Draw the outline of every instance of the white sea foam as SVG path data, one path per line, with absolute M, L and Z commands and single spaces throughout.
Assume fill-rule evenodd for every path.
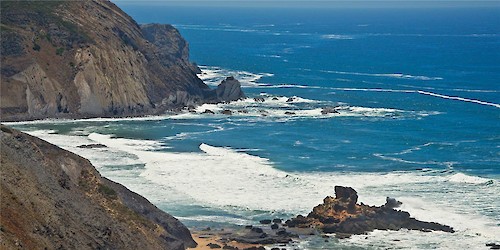
M 11 125 L 20 124 L 18 125 L 27 124 L 55 124 L 70 123 L 93 122 L 109 122 L 132 121 L 158 121 L 168 119 L 168 115 L 157 115 L 153 116 L 130 117 L 114 118 L 95 118 L 73 119 L 65 119 L 67 118 L 59 119 L 48 119 L 28 121 L 10 122 L 3 123 L 7 125 Z
M 457 173 L 448 177 L 448 180 L 451 182 L 461 183 L 472 184 L 484 184 L 489 183 L 492 181 L 491 179 L 483 178 L 476 176 L 472 176 L 461 173 Z
M 274 74 L 266 73 L 257 74 L 245 71 L 233 71 L 216 67 L 200 66 L 202 72 L 199 76 L 203 81 L 209 85 L 217 86 L 226 77 L 230 75 L 235 75 L 237 79 L 241 82 L 243 87 L 274 88 L 299 88 L 322 89 L 349 91 L 383 92 L 404 93 L 414 93 L 445 99 L 461 101 L 500 108 L 500 104 L 474 99 L 456 96 L 450 96 L 432 92 L 420 90 L 390 89 L 378 88 L 334 88 L 302 85 L 298 84 L 267 84 L 259 83 L 259 80 L 264 77 L 270 77 Z M 388 74 L 372 73 L 351 72 L 339 71 L 322 71 L 322 72 L 346 75 L 355 75 L 396 78 L 405 79 L 410 79 L 427 81 L 434 80 L 442 80 L 442 77 L 416 76 L 407 74 L 397 73 Z M 451 91 L 474 92 L 497 92 L 490 90 L 476 90 L 454 89 Z M 153 117 L 149 119 L 162 119 L 159 117 Z
M 482 33 L 462 34 L 430 34 L 412 33 L 414 34 L 408 33 L 366 33 L 364 34 L 360 34 L 360 36 L 389 36 L 410 37 L 496 37 L 500 36 L 500 34 L 490 33 Z
M 434 80 L 443 80 L 443 78 L 441 77 L 418 76 L 410 75 L 411 74 L 393 73 L 372 73 L 352 72 L 341 71 L 329 70 L 323 70 L 320 72 L 328 73 L 346 75 L 368 76 L 381 77 L 393 78 L 406 79 L 421 80 L 425 81 Z
M 479 89 L 451 89 L 452 91 L 463 92 L 467 92 L 484 93 L 499 93 L 500 91 L 496 90 Z M 445 89 L 440 89 L 443 90 Z
M 474 99 L 467 98 L 456 96 L 450 96 L 427 91 L 417 90 L 409 90 L 389 89 L 367 88 L 329 88 L 333 90 L 352 91 L 377 92 L 383 92 L 406 93 L 415 93 L 439 98 L 459 101 L 472 103 L 500 108 L 500 104 Z
M 197 76 L 202 80 L 208 85 L 212 86 L 216 86 L 220 84 L 222 80 L 229 76 L 232 76 L 239 80 L 243 88 L 244 87 L 255 87 L 260 85 L 258 83 L 261 78 L 266 77 L 271 77 L 274 75 L 271 73 L 252 73 L 247 71 L 237 70 L 224 69 L 219 67 L 207 66 L 199 66 L 202 72 Z
M 230 103 L 208 104 L 204 104 L 194 109 L 195 113 L 187 111 L 181 114 L 171 116 L 170 119 L 193 119 L 203 117 L 212 117 L 216 118 L 227 117 L 227 115 L 223 115 L 221 111 L 230 110 L 233 114 L 229 117 L 238 118 L 250 118 L 254 117 L 267 118 L 275 118 L 298 119 L 306 118 L 321 119 L 337 117 L 368 117 L 391 118 L 422 117 L 440 114 L 439 112 L 432 112 L 423 111 L 419 112 L 413 111 L 407 111 L 389 108 L 385 108 L 363 107 L 334 104 L 326 102 L 308 99 L 295 96 L 291 97 L 277 96 L 270 96 L 262 93 L 260 98 L 248 98 Z M 330 107 L 333 105 L 336 112 L 326 113 L 323 112 L 325 107 Z M 214 112 L 216 114 L 205 114 L 207 110 Z
M 271 55 L 259 54 L 256 56 L 267 58 L 282 58 L 282 56 L 280 55 L 273 54 Z
M 226 216 L 192 216 L 188 217 L 176 216 L 177 219 L 191 221 L 207 222 L 208 221 L 220 223 L 226 223 L 236 225 L 250 225 L 254 223 L 254 221 L 252 220 L 247 219 L 237 218 Z
M 324 35 L 320 36 L 324 39 L 343 40 L 350 40 L 354 39 L 354 37 L 350 35 L 331 34 L 326 34 L 328 35 Z
M 50 130 L 35 130 L 31 131 L 24 131 L 29 134 L 46 140 L 62 148 L 75 153 L 89 159 L 98 159 L 94 165 L 100 169 L 102 167 L 112 165 L 118 165 L 122 166 L 129 165 L 134 165 L 143 164 L 133 155 L 125 155 L 120 151 L 113 150 L 109 148 L 94 148 L 90 149 L 86 148 L 80 148 L 77 146 L 97 143 L 95 141 L 87 137 L 88 133 L 84 136 L 77 135 L 75 136 L 71 136 L 54 133 L 58 131 Z M 148 148 L 158 147 L 157 143 L 148 144 L 144 141 L 136 139 L 135 144 L 129 144 L 134 145 L 141 147 Z
M 445 99 L 456 100 L 465 102 L 469 102 L 483 105 L 492 106 L 498 108 L 500 108 L 500 104 L 489 102 L 479 100 L 475 99 L 471 99 L 462 97 L 454 96 L 449 96 L 441 94 L 433 93 L 434 92 L 421 91 L 417 91 L 417 93 L 430 96 L 437 97 Z
M 254 25 L 254 27 L 273 27 L 276 25 L 274 24 L 261 24 L 257 25 Z
M 226 25 L 216 26 L 193 25 L 192 25 L 176 25 L 176 27 L 183 29 L 189 30 L 193 30 L 214 31 L 234 32 L 251 33 L 267 33 L 271 30 L 255 29 L 242 27 L 230 26 Z

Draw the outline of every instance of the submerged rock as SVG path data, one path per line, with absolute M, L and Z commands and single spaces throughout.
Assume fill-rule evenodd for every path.
M 219 245 L 214 243 L 210 243 L 206 245 L 211 249 L 216 249 L 223 248 Z
M 207 109 L 204 109 L 206 110 L 202 113 L 205 114 L 214 114 L 216 113 L 211 110 Z
M 336 197 L 334 198 L 329 196 L 324 199 L 324 203 L 317 206 L 305 217 L 300 215 L 290 220 L 286 221 L 286 225 L 290 227 L 308 228 L 311 227 L 316 228 L 325 233 L 336 233 L 338 237 L 348 237 L 354 234 L 363 234 L 375 230 L 398 230 L 404 228 L 412 230 L 431 231 L 441 231 L 453 233 L 455 231 L 451 227 L 432 222 L 423 222 L 410 217 L 408 212 L 394 210 L 390 206 L 399 204 L 396 200 L 388 199 L 389 206 L 383 206 L 379 207 L 373 206 L 362 205 L 357 204 L 358 196 L 356 191 L 349 187 L 335 186 Z
M 76 147 L 81 148 L 90 148 L 88 149 L 95 148 L 107 148 L 107 146 L 102 144 L 88 144 L 84 145 L 80 145 Z
M 254 100 L 256 102 L 263 102 L 261 103 L 265 102 L 265 99 L 262 97 L 255 97 Z
M 321 114 L 325 115 L 330 114 L 335 114 L 339 113 L 336 109 L 336 107 L 326 107 L 322 109 Z
M 486 246 L 489 247 L 491 248 L 489 249 L 500 249 L 500 244 L 492 243 L 487 243 Z
M 260 220 L 260 223 L 263 224 L 271 224 L 271 220 L 269 219 L 263 219 L 265 220 Z
M 229 240 L 238 242 L 242 243 L 253 244 L 270 244 L 287 243 L 291 241 L 293 237 L 297 237 L 297 236 L 284 230 L 280 231 L 269 231 L 267 230 L 265 231 L 259 228 L 253 228 L 249 230 L 245 229 L 236 233 L 225 236 Z M 256 230 L 256 229 L 260 229 L 261 230 Z

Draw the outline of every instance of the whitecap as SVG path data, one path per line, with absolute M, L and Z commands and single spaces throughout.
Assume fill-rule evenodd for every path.
M 500 108 L 500 104 L 489 102 L 484 101 L 476 99 L 473 99 L 456 96 L 450 96 L 436 93 L 418 90 L 416 92 L 423 95 L 427 95 L 440 98 L 454 100 L 466 102 L 474 103 L 482 105 L 492 106 L 498 108 Z
M 217 86 L 227 77 L 232 76 L 239 80 L 243 88 L 250 87 L 255 87 L 259 86 L 258 81 L 264 77 L 271 77 L 275 75 L 271 73 L 254 73 L 246 71 L 226 69 L 218 67 L 212 66 L 199 66 L 201 73 L 197 75 L 206 84 L 210 86 Z
M 177 219 L 185 221 L 209 222 L 226 223 L 236 225 L 250 225 L 254 223 L 254 221 L 248 219 L 238 218 L 227 216 L 200 215 L 198 216 L 191 216 L 187 217 L 183 216 L 176 216 Z
M 431 92 L 419 90 L 411 90 L 393 89 L 371 88 L 328 88 L 332 90 L 353 91 L 378 92 L 382 92 L 405 93 L 415 93 L 423 95 L 435 97 L 444 99 L 460 101 L 465 102 L 472 103 L 500 108 L 500 104 L 480 100 L 476 99 L 472 99 L 463 97 L 455 96 L 450 96 L 442 94 Z
M 422 76 L 399 73 L 374 73 L 352 72 L 342 71 L 330 70 L 320 70 L 320 72 L 335 74 L 348 75 L 364 76 L 383 77 L 391 78 L 406 79 L 421 80 L 425 81 L 438 80 L 443 80 L 443 78 L 441 77 L 436 77 Z
M 493 181 L 490 179 L 484 178 L 476 176 L 472 176 L 461 173 L 456 173 L 456 174 L 449 176 L 448 179 L 451 182 L 459 183 L 472 184 L 483 184 L 490 183 Z
M 350 40 L 354 39 L 354 37 L 349 35 L 330 34 L 326 34 L 328 35 L 324 35 L 320 36 L 324 39 L 343 40 Z

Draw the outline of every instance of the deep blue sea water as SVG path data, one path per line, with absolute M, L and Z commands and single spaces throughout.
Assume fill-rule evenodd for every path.
M 177 216 L 187 225 L 200 228 L 212 225 L 245 225 L 269 217 L 287 217 L 309 211 L 327 195 L 333 195 L 333 185 L 352 185 L 358 192 L 362 203 L 382 205 L 388 195 L 404 202 L 402 208 L 419 219 L 444 223 L 458 230 L 456 234 L 377 231 L 369 235 L 327 243 L 313 239 L 300 243 L 298 247 L 308 249 L 357 248 L 436 249 L 484 248 L 486 243 L 500 240 L 500 8 L 335 9 L 178 7 L 123 4 L 122 8 L 140 23 L 172 23 L 190 43 L 191 57 L 204 72 L 199 76 L 209 85 L 216 86 L 224 77 L 232 75 L 241 81 L 248 100 L 222 105 L 204 105 L 197 108 L 198 113 L 168 114 L 156 117 L 128 119 L 97 119 L 78 121 L 50 121 L 19 123 L 14 126 L 89 158 L 102 174 L 145 196 L 161 208 Z M 200 114 L 206 109 L 218 112 L 224 109 L 236 110 L 233 116 Z M 76 146 L 88 143 L 103 143 L 108 149 L 81 149 Z M 322 115 L 324 107 L 335 107 L 338 113 Z M 263 97 L 265 102 L 256 102 L 253 97 Z

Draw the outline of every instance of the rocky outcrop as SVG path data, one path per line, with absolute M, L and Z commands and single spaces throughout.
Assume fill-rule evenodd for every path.
M 168 25 L 146 25 L 141 27 L 130 17 L 108 0 L 94 0 L 90 1 L 1 1 L 1 99 L 0 108 L 2 121 L 21 120 L 55 117 L 129 116 L 151 114 L 182 107 L 202 103 L 210 90 L 195 74 L 200 70 L 189 62 L 188 45 L 176 29 Z
M 387 204 L 380 207 L 357 204 L 358 195 L 356 191 L 349 187 L 335 186 L 336 197 L 326 197 L 323 204 L 317 206 L 305 217 L 301 215 L 287 221 L 286 224 L 288 227 L 311 228 L 315 228 L 320 230 L 325 233 L 335 233 L 340 237 L 348 237 L 354 234 L 363 234 L 375 230 L 398 230 L 404 228 L 412 230 L 431 231 L 441 231 L 453 233 L 454 231 L 451 227 L 432 222 L 423 222 L 410 217 L 408 212 L 394 210 L 393 207 L 400 204 L 396 201 L 389 198 Z
M 173 217 L 157 208 L 144 198 L 122 186 L 101 176 L 88 160 L 39 139 L 1 125 L 0 135 L 1 145 L 1 167 L 2 179 L 1 183 L 0 226 L 1 249 L 183 249 L 196 246 L 187 228 Z
M 338 107 L 326 107 L 321 110 L 321 114 L 325 115 L 330 114 L 338 114 L 339 112 L 337 110 Z
M 241 88 L 241 83 L 236 79 L 232 76 L 229 76 L 220 83 L 215 90 L 205 91 L 205 101 L 209 103 L 225 103 L 240 100 L 246 97 Z
M 245 98 L 245 96 L 241 89 L 241 85 L 239 81 L 234 78 L 235 77 L 229 76 L 231 77 L 228 77 L 219 84 L 216 90 L 217 100 L 221 102 L 227 102 L 239 100 Z

